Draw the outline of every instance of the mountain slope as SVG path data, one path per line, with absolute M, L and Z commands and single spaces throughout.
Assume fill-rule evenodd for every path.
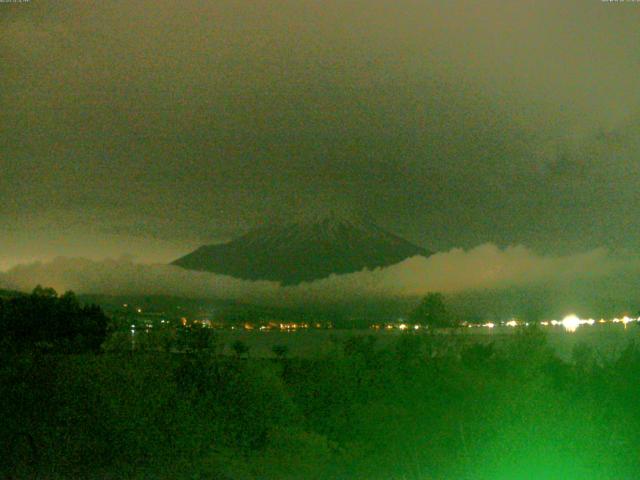
M 427 251 L 369 222 L 359 221 L 332 216 L 305 218 L 285 224 L 264 226 L 250 231 L 242 236 L 223 244 L 202 246 L 193 252 L 174 261 L 173 264 L 191 270 L 213 272 L 251 280 L 272 280 L 287 285 L 324 278 L 334 273 L 341 274 L 391 265 L 416 255 L 429 256 Z

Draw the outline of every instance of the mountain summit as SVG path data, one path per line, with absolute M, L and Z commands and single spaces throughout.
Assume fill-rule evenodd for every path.
M 332 274 L 342 274 L 392 265 L 415 255 L 429 256 L 429 252 L 367 221 L 347 218 L 334 214 L 299 217 L 289 222 L 258 227 L 241 236 L 226 243 L 202 246 L 193 252 L 174 261 L 173 264 L 189 270 L 214 272 L 248 280 L 269 280 L 288 285 L 324 278 Z

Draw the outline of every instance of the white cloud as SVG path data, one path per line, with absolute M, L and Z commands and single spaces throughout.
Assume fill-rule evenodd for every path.
M 18 265 L 0 275 L 0 286 L 29 290 L 38 284 L 52 287 L 59 291 L 72 290 L 79 293 L 118 294 L 163 294 L 191 297 L 215 297 L 259 303 L 293 305 L 298 303 L 336 301 L 370 298 L 396 298 L 420 296 L 430 291 L 453 293 L 483 289 L 496 289 L 545 283 L 569 282 L 579 278 L 604 276 L 626 269 L 635 268 L 636 263 L 622 262 L 601 249 L 563 257 L 541 256 L 522 246 L 501 249 L 491 244 L 485 244 L 467 251 L 458 248 L 428 257 L 413 257 L 393 266 L 343 275 L 333 275 L 327 278 L 294 286 L 283 287 L 273 282 L 263 281 L 246 281 L 210 273 L 189 271 L 170 265 L 136 263 L 130 258 L 95 260 L 60 257 L 50 261 Z

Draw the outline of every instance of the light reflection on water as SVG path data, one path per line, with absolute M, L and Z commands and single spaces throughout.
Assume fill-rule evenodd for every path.
M 272 346 L 277 345 L 287 345 L 291 356 L 311 357 L 330 353 L 341 348 L 342 342 L 347 338 L 358 335 L 373 336 L 377 339 L 376 344 L 382 348 L 392 343 L 401 335 L 424 335 L 423 331 L 411 332 L 363 329 L 357 330 L 306 330 L 294 332 L 271 331 L 266 332 L 238 330 L 231 330 L 218 331 L 220 343 L 225 345 L 225 353 L 231 352 L 229 345 L 239 339 L 249 345 L 252 357 L 273 357 Z M 584 324 L 571 333 L 567 332 L 560 321 L 555 327 L 551 325 L 539 327 L 546 335 L 549 344 L 561 359 L 570 360 L 574 345 L 583 344 L 592 348 L 596 354 L 604 358 L 616 357 L 632 340 L 640 343 L 640 326 L 635 322 L 626 325 L 622 322 L 600 324 L 596 321 L 594 325 Z M 454 341 L 460 341 L 465 344 L 476 342 L 481 343 L 495 342 L 498 346 L 501 342 L 508 341 L 521 327 L 515 328 L 504 325 L 495 325 L 494 328 L 462 328 L 450 333 L 440 333 L 436 337 L 450 338 Z

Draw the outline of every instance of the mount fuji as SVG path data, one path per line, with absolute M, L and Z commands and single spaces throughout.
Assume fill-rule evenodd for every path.
M 429 256 L 430 252 L 403 239 L 366 220 L 332 214 L 305 216 L 286 222 L 271 224 L 256 228 L 226 243 L 202 246 L 190 253 L 176 260 L 172 264 L 189 270 L 213 272 L 247 280 L 267 280 L 279 282 L 284 285 L 292 285 L 324 278 L 332 274 L 342 274 L 392 265 L 414 256 Z

